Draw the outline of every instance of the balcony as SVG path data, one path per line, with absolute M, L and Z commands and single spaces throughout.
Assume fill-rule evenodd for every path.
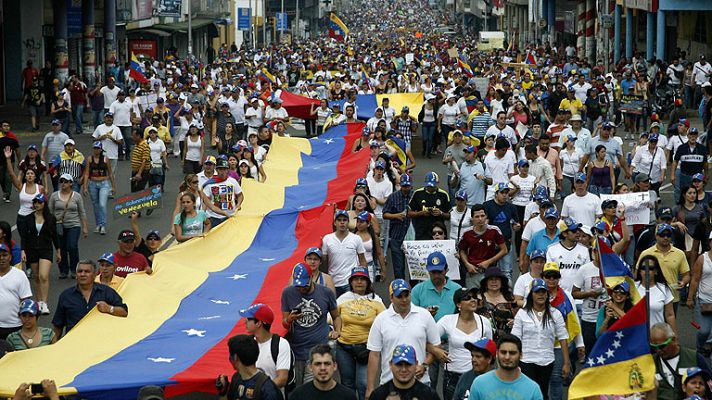
M 230 15 L 229 0 L 191 0 L 191 12 L 195 17 L 218 18 L 223 18 Z

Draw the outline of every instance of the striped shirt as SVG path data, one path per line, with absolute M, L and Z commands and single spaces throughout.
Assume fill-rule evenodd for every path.
M 400 191 L 393 192 L 387 199 L 383 209 L 383 213 L 397 214 L 404 212 L 407 208 L 410 201 L 411 194 L 405 195 Z M 389 232 L 389 239 L 401 241 L 404 239 L 411 221 L 409 217 L 407 217 L 402 221 L 395 219 L 390 219 Z
M 412 124 L 417 123 L 409 117 L 403 118 L 399 116 L 399 117 L 393 120 L 394 130 L 402 135 L 403 139 L 408 143 L 412 143 L 412 129 L 411 131 Z
M 83 174 L 83 171 L 86 166 L 86 160 L 83 155 L 77 150 L 75 150 L 71 156 L 65 151 L 63 151 L 55 157 L 51 162 L 52 170 L 56 170 L 60 176 L 65 173 L 70 174 L 73 178 L 74 181 L 79 181 Z
M 144 172 L 147 172 L 150 167 L 150 148 L 145 140 L 141 140 L 141 142 L 136 144 L 131 154 L 131 168 L 133 173 L 137 173 L 139 170 L 143 161 L 147 161 L 144 165 Z

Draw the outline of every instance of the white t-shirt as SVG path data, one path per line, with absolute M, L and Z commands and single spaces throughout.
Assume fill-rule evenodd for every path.
M 536 177 L 529 175 L 526 177 L 522 177 L 519 175 L 515 175 L 510 178 L 511 182 L 520 188 L 510 202 L 516 206 L 526 207 L 532 200 L 532 192 L 535 185 Z
M 590 227 L 594 225 L 596 220 L 596 215 L 602 215 L 601 204 L 601 199 L 594 194 L 587 192 L 585 196 L 579 196 L 575 193 L 568 195 L 564 200 L 561 211 L 561 217 L 571 217 L 577 222 Z
M 584 291 L 589 291 L 603 287 L 600 277 L 600 269 L 594 265 L 593 262 L 589 262 L 580 267 L 575 277 L 574 286 Z M 596 324 L 600 308 L 605 304 L 606 296 L 601 295 L 595 298 L 590 298 L 583 299 L 582 306 L 581 320 Z
M 349 232 L 343 241 L 339 240 L 335 232 L 325 236 L 322 240 L 322 251 L 324 256 L 328 256 L 328 274 L 331 275 L 336 287 L 348 285 L 348 280 L 351 274 L 352 268 L 359 266 L 359 254 L 365 254 L 365 249 L 363 243 L 359 235 Z
M 381 181 L 382 182 L 378 182 L 371 176 L 367 178 L 369 190 L 371 194 L 374 198 L 383 199 L 387 199 L 389 195 L 393 193 L 393 187 L 392 183 L 388 179 L 384 177 Z M 382 218 L 383 211 L 383 205 L 377 204 L 376 209 L 373 211 L 378 218 Z
M 472 357 L 470 351 L 463 346 L 467 342 L 473 342 L 485 337 L 492 339 L 493 336 L 491 322 L 487 319 L 478 314 L 474 316 L 477 326 L 476 330 L 468 334 L 457 328 L 459 314 L 450 314 L 442 317 L 437 323 L 438 331 L 441 338 L 447 338 L 449 343 L 448 353 L 450 357 L 451 362 L 447 364 L 447 370 L 461 374 L 466 372 L 472 369 Z
M 469 207 L 466 207 L 463 212 L 458 212 L 457 207 L 453 207 L 450 211 L 450 220 L 449 239 L 457 241 L 461 239 L 465 232 L 472 230 L 472 222 L 470 214 L 471 212 Z M 459 230 L 459 236 L 457 235 Z
M 133 108 L 133 104 L 129 101 L 125 100 L 122 102 L 116 100 L 109 106 L 109 111 L 113 113 L 114 125 L 124 127 L 131 126 L 131 112 Z
M 103 86 L 100 90 L 100 94 L 101 92 L 103 94 L 104 102 L 105 107 L 106 107 L 110 106 L 113 102 L 117 100 L 118 93 L 122 90 L 120 88 L 116 86 L 112 89 L 107 86 Z
M 441 341 L 436 323 L 430 313 L 423 308 L 411 304 L 409 314 L 404 318 L 395 312 L 392 305 L 377 316 L 372 325 L 368 337 L 367 350 L 380 352 L 381 370 L 379 385 L 385 383 L 393 378 L 389 364 L 394 348 L 401 344 L 407 344 L 413 346 L 416 352 L 416 358 L 419 365 L 425 361 L 426 353 L 426 344 L 440 345 Z M 430 382 L 429 374 L 425 373 L 420 381 L 427 384 Z
M 492 178 L 492 185 L 489 185 L 487 192 L 487 200 L 494 198 L 494 188 L 496 184 L 501 182 L 505 183 L 509 183 L 510 178 L 509 174 L 514 174 L 514 166 L 516 163 L 516 158 L 514 152 L 510 150 L 508 150 L 502 158 L 498 158 L 495 154 L 495 152 L 491 152 L 486 156 L 484 161 L 485 167 L 485 176 L 491 178 Z
M 211 178 L 217 176 L 217 172 L 215 170 L 212 176 L 208 177 L 205 174 L 205 170 L 203 170 L 197 174 L 197 176 L 199 180 L 199 188 L 202 188 L 207 181 Z
M 442 105 L 438 111 L 438 116 L 442 116 L 442 124 L 450 126 L 454 125 L 456 123 L 458 115 L 460 115 L 460 109 L 456 104 L 452 106 L 446 103 Z
M 96 127 L 92 137 L 96 139 L 97 138 L 105 134 L 110 133 L 112 138 L 117 141 L 124 139 L 118 126 L 113 124 L 110 127 L 105 124 L 101 124 Z M 113 160 L 118 159 L 119 145 L 110 139 L 106 138 L 101 141 L 104 150 L 108 159 Z
M 255 365 L 271 378 L 274 380 L 277 376 L 277 370 L 290 370 L 291 359 L 290 346 L 287 340 L 280 338 L 279 343 L 279 348 L 276 365 L 272 356 L 271 344 L 272 340 L 270 339 L 263 343 L 258 343 L 259 349 L 259 355 Z
M 513 147 L 517 142 L 518 140 L 515 132 L 509 125 L 505 125 L 504 129 L 500 129 L 496 124 L 489 127 L 486 132 L 485 137 L 493 135 L 497 138 L 501 136 L 507 139 Z
M 4 276 L 0 277 L 0 328 L 15 328 L 20 327 L 22 323 L 18 315 L 22 298 L 23 299 L 32 297 L 32 293 L 29 281 L 24 272 L 16 268 L 12 267 Z
M 224 211 L 231 217 L 237 210 L 237 197 L 242 191 L 241 187 L 237 181 L 233 177 L 229 177 L 221 182 L 208 180 L 206 184 L 203 188 L 203 191 L 210 201 L 218 208 Z M 210 209 L 206 209 L 206 213 L 212 218 L 224 219 L 225 217 L 216 213 Z
M 245 115 L 248 126 L 256 128 L 260 127 L 264 124 L 263 119 L 263 110 L 259 107 L 255 109 L 254 107 L 248 107 L 246 111 L 245 110 Z M 252 118 L 246 118 L 250 116 Z
M 655 286 L 651 286 L 649 291 L 650 297 L 650 326 L 660 322 L 665 322 L 664 311 L 665 305 L 672 303 L 674 298 L 671 290 L 667 285 L 657 282 Z M 636 288 L 638 291 L 641 298 L 645 296 L 645 286 L 640 282 L 636 282 Z
M 529 271 L 526 274 L 520 275 L 515 283 L 512 294 L 516 296 L 520 296 L 526 301 L 526 300 L 531 288 L 531 283 L 534 279 Z
M 589 250 L 581 244 L 576 242 L 573 248 L 569 249 L 560 241 L 549 246 L 546 252 L 546 256 L 547 262 L 555 262 L 559 264 L 561 276 L 559 284 L 566 292 L 571 292 L 574 284 L 576 274 L 581 266 L 590 262 Z M 577 299 L 576 303 L 581 303 Z
M 265 119 L 268 120 L 287 118 L 288 117 L 288 113 L 284 107 L 280 107 L 279 109 L 275 109 L 271 107 L 268 107 L 265 113 Z
M 166 152 L 166 147 L 163 141 L 157 138 L 155 142 L 153 142 L 149 139 L 147 143 L 150 149 L 150 154 L 152 166 L 157 167 L 162 167 L 162 158 L 161 156 L 163 152 Z
M 545 228 L 546 226 L 544 221 L 540 217 L 536 217 L 529 220 L 525 226 L 522 235 L 522 240 L 530 241 L 533 234 Z

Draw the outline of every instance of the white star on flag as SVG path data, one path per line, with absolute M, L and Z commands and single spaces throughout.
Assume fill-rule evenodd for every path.
M 587 362 L 585 363 L 589 365 L 589 367 L 593 367 L 595 364 L 595 360 L 591 358 L 589 358 Z
M 612 344 L 613 347 L 617 349 L 620 347 L 621 347 L 620 341 L 618 340 L 614 340 Z
M 326 139 L 325 141 L 324 139 L 324 144 L 331 144 L 335 141 L 332 139 Z
M 155 363 L 170 363 L 175 360 L 175 358 L 171 358 L 157 357 L 156 358 L 152 357 L 148 357 L 147 359 Z
M 247 278 L 247 274 L 235 274 L 232 276 L 227 278 L 229 279 L 236 280 L 245 279 Z
M 624 335 L 622 331 L 617 331 L 616 334 L 615 333 L 617 339 L 621 339 L 625 336 Z
M 260 261 L 267 262 L 273 261 L 276 259 L 274 258 L 259 258 Z
M 221 316 L 217 315 L 213 315 L 215 316 L 208 316 L 199 318 L 199 320 L 209 320 L 221 318 Z
M 187 333 L 188 336 L 192 336 L 205 337 L 205 330 L 197 330 L 192 328 L 188 330 L 182 330 L 182 332 Z
M 606 353 L 606 356 L 609 358 L 613 358 L 614 356 L 614 351 L 612 349 L 608 349 Z
M 597 362 L 602 365 L 603 364 L 605 363 L 605 357 L 602 355 L 597 358 Z
M 216 300 L 212 300 L 210 301 L 216 304 L 224 305 L 228 305 L 231 303 L 228 301 Z

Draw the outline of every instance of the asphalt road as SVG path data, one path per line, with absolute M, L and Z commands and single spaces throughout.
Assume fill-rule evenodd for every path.
M 167 172 L 164 198 L 162 208 L 158 209 L 150 216 L 143 215 L 139 222 L 143 234 L 152 229 L 158 229 L 164 236 L 164 246 L 177 245 L 172 237 L 165 234 L 170 231 L 172 212 L 179 185 L 183 177 L 178 159 L 170 157 L 168 162 L 171 169 Z M 108 215 L 108 227 L 106 236 L 93 233 L 95 227 L 91 201 L 85 198 L 89 222 L 89 237 L 79 239 L 80 257 L 96 260 L 103 252 L 117 250 L 117 236 L 119 231 L 130 227 L 129 220 L 125 218 L 115 219 Z M 428 159 L 421 157 L 414 147 L 413 151 L 416 156 L 418 165 L 414 173 L 414 183 L 417 188 L 428 171 L 436 171 L 444 181 L 446 172 L 439 156 Z M 696 330 L 690 323 L 691 312 L 683 306 L 678 311 L 678 325 L 683 345 L 694 347 Z M 75 283 L 71 279 L 58 280 L 58 269 L 53 266 L 50 276 L 49 308 L 54 311 L 58 297 L 61 292 Z M 128 161 L 120 161 L 117 173 L 117 189 L 119 195 L 129 192 L 129 180 L 130 166 Z M 0 220 L 8 221 L 14 227 L 18 205 L 17 193 L 13 188 L 12 202 L 8 204 L 0 203 Z M 30 144 L 40 144 L 45 133 L 28 133 L 19 134 L 21 148 L 25 149 Z M 86 155 L 90 154 L 92 141 L 90 134 L 74 136 L 79 151 Z M 376 283 L 376 292 L 388 303 L 387 283 Z M 663 189 L 663 203 L 672 206 L 672 188 Z M 40 318 L 40 325 L 50 326 L 51 315 Z M 627 141 L 624 149 L 627 153 L 632 147 L 632 141 Z M 293 135 L 298 136 L 302 132 L 292 131 Z M 391 274 L 385 282 L 389 282 L 392 278 Z M 12 233 L 17 240 L 16 231 Z

